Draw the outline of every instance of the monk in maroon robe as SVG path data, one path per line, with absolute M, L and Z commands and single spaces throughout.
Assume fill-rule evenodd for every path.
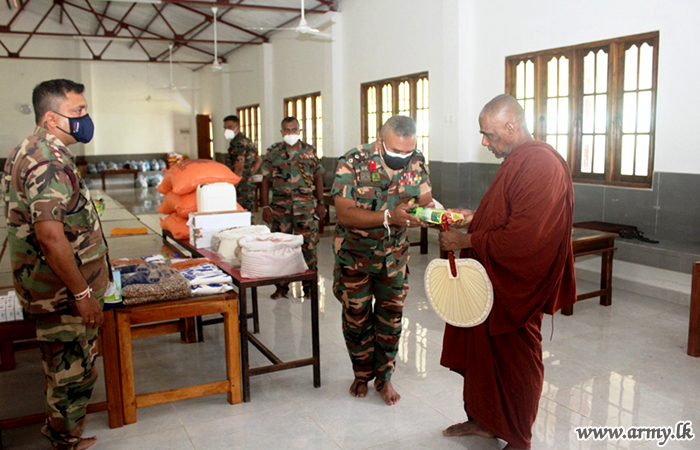
M 541 325 L 544 313 L 552 314 L 561 308 L 575 303 L 576 290 L 571 237 L 572 232 L 574 191 L 568 165 L 549 144 L 531 139 L 521 106 L 512 96 L 500 95 L 486 105 L 479 116 L 482 144 L 504 161 L 475 213 L 467 210 L 459 211 L 473 216 L 466 234 L 456 230 L 440 233 L 440 243 L 443 250 L 466 250 L 466 256 L 476 259 L 483 264 L 493 285 L 494 303 L 486 322 L 472 328 L 457 328 L 446 324 L 441 364 L 465 376 L 463 394 L 468 421 L 451 426 L 442 433 L 448 436 L 474 434 L 502 439 L 508 443 L 505 449 L 529 449 L 544 378 L 541 341 Z

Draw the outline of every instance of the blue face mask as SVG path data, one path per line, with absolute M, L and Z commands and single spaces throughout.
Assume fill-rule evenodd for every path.
M 59 128 L 59 130 L 71 135 L 77 142 L 86 143 L 90 142 L 94 134 L 94 123 L 88 114 L 77 118 L 65 116 L 57 112 L 55 113 L 68 119 L 70 131 L 66 131 Z

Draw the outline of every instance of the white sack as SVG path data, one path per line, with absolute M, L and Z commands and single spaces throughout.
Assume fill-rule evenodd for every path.
M 212 238 L 212 249 L 225 261 L 236 267 L 241 266 L 240 255 L 239 240 L 245 236 L 266 234 L 270 234 L 269 228 L 264 225 L 254 225 L 252 226 L 232 228 L 217 232 Z
M 302 254 L 301 247 L 303 243 L 303 236 L 280 233 L 273 233 L 261 235 L 252 235 L 241 238 L 238 242 L 241 252 L 241 275 L 245 278 L 265 278 L 280 277 L 305 272 L 308 268 Z

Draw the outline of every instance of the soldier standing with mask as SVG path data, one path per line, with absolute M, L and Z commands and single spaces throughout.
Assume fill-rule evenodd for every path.
M 103 320 L 103 296 L 109 282 L 106 244 L 95 207 L 67 146 L 78 142 L 87 143 L 93 138 L 94 126 L 87 112 L 87 103 L 83 95 L 84 85 L 67 80 L 59 79 L 44 82 L 36 86 L 32 94 L 37 128 L 8 156 L 2 179 L 9 249 L 15 290 L 28 316 L 35 320 L 46 378 L 46 398 L 47 420 L 42 432 L 51 442 L 53 449 L 85 449 L 96 443 L 96 438 L 81 438 L 85 422 L 86 408 L 98 375 L 95 365 L 97 332 Z
M 313 216 L 317 215 L 319 220 L 323 220 L 326 214 L 323 198 L 323 190 L 322 169 L 314 147 L 300 140 L 300 129 L 298 120 L 293 117 L 285 117 L 281 123 L 283 141 L 272 145 L 268 150 L 262 168 L 263 180 L 261 189 L 262 217 L 266 223 L 271 223 L 273 232 L 304 235 L 302 250 L 306 263 L 311 270 L 316 270 L 317 261 L 316 250 L 318 239 L 318 227 Z M 289 288 L 287 284 L 278 284 L 271 298 L 276 299 L 287 296 Z M 306 297 L 310 294 L 308 286 L 304 281 Z M 272 191 L 272 201 L 268 204 L 270 187 Z
M 239 118 L 234 115 L 229 115 L 223 119 L 225 139 L 230 140 L 227 157 L 227 165 L 232 171 L 242 178 L 236 187 L 236 193 L 237 201 L 245 210 L 253 212 L 255 207 L 254 203 L 256 186 L 252 180 L 252 176 L 256 174 L 262 163 L 262 160 L 254 143 L 247 137 L 240 133 L 240 125 Z
M 394 389 L 390 380 L 395 367 L 395 359 L 401 332 L 403 303 L 408 290 L 407 267 L 409 256 L 408 251 L 407 228 L 420 226 L 420 220 L 407 212 L 415 205 L 433 206 L 432 193 L 423 155 L 416 148 L 416 124 L 411 118 L 396 115 L 390 118 L 381 128 L 378 140 L 351 150 L 339 159 L 331 192 L 338 220 L 334 242 L 335 261 L 333 290 L 336 297 L 343 305 L 342 326 L 355 377 L 350 389 L 350 395 L 361 398 L 366 396 L 370 379 L 375 379 L 375 387 L 387 404 L 394 405 L 401 397 Z

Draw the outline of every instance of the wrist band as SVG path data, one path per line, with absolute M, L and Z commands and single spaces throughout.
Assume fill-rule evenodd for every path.
M 264 205 L 266 206 L 262 206 L 262 210 L 263 209 L 267 208 L 270 209 L 270 206 L 268 205 Z
M 387 232 L 387 235 L 391 235 L 391 230 L 389 224 L 388 219 L 391 218 L 390 209 L 389 211 L 388 209 L 384 211 L 384 220 L 383 225 L 385 228 Z
M 92 289 L 88 286 L 85 290 L 77 294 L 74 294 L 75 300 L 78 301 L 83 300 L 89 297 L 92 292 Z

